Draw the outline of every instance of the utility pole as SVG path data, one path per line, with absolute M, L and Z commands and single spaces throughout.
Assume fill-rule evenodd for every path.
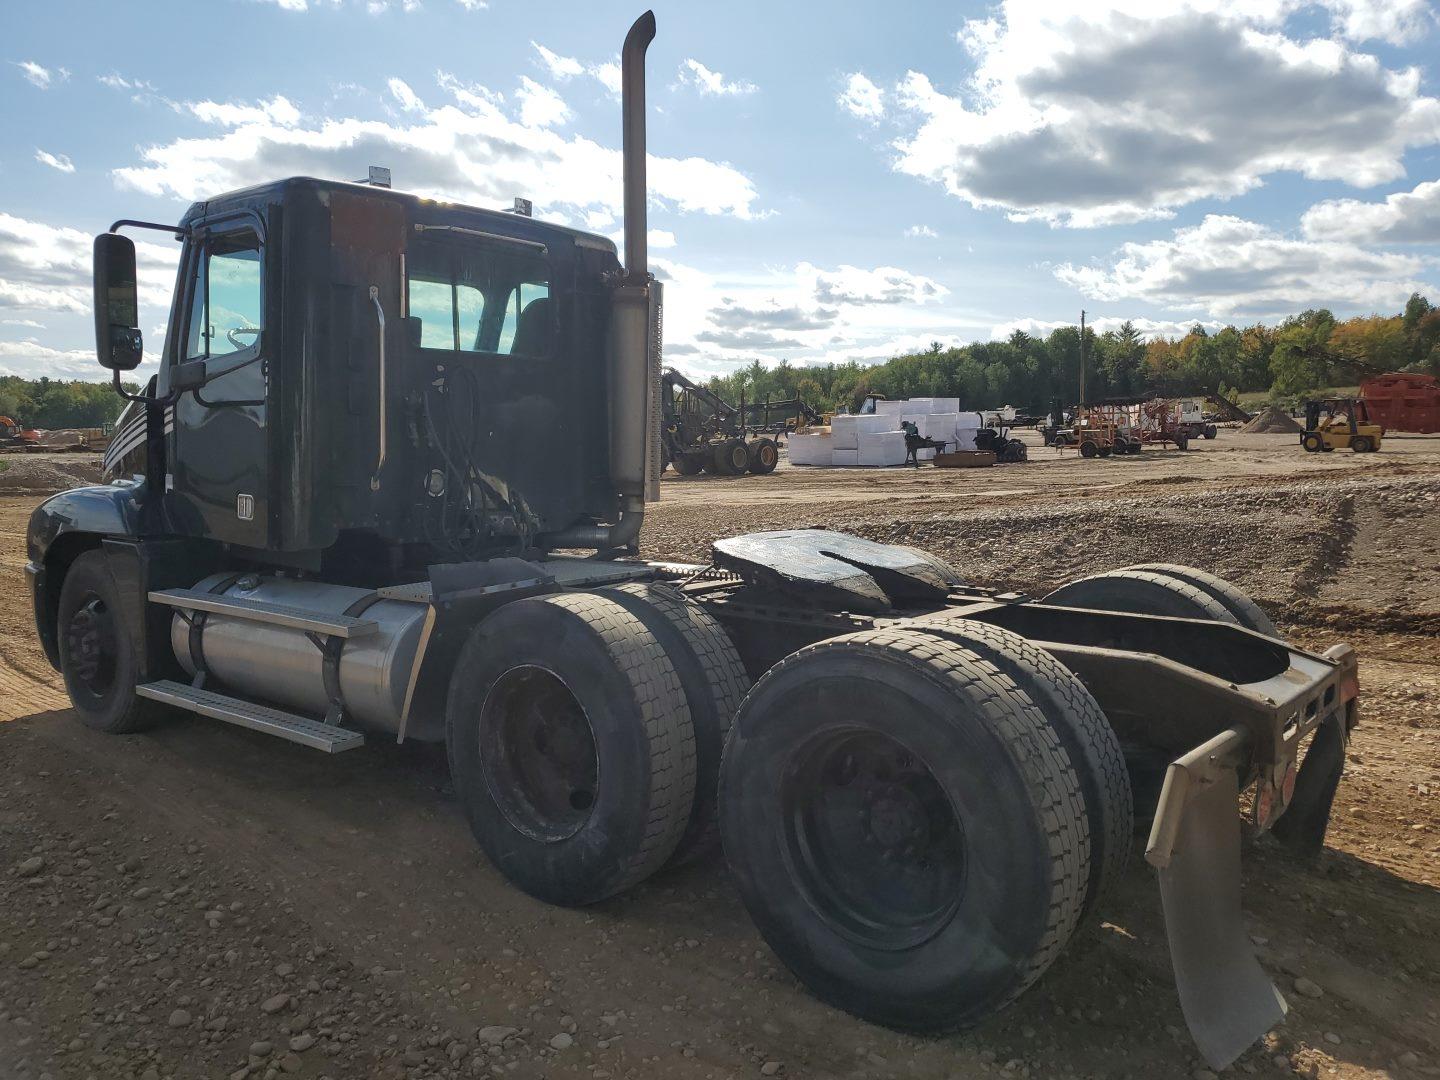
M 1086 357 L 1085 324 L 1086 313 L 1082 308 L 1080 322 L 1079 363 L 1079 397 L 1077 401 L 1077 406 L 1083 406 L 1085 399 L 1085 377 Z

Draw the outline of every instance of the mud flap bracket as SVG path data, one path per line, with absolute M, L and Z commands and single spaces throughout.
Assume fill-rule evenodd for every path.
M 1195 1043 L 1208 1063 L 1217 1070 L 1224 1068 L 1286 1016 L 1287 1003 L 1256 959 L 1243 923 L 1241 900 L 1241 818 L 1238 810 L 1239 772 L 1248 760 L 1250 735 L 1245 727 L 1232 727 L 1169 765 L 1145 855 L 1158 872 L 1168 940 L 1180 1003 Z

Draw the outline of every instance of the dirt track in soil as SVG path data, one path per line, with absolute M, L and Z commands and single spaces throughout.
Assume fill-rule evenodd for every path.
M 1173 995 L 1154 883 L 1138 857 L 1118 892 L 1034 990 L 978 1031 L 945 1040 L 914 1039 L 870 1027 L 815 1002 L 774 962 L 738 904 L 721 860 L 658 877 L 622 898 L 583 912 L 546 908 L 505 885 L 471 843 L 435 748 L 376 745 L 333 759 L 209 721 L 178 718 L 145 737 L 100 737 L 76 723 L 34 639 L 22 566 L 25 522 L 38 496 L 8 496 L 0 473 L 0 567 L 9 600 L 0 623 L 0 963 L 0 1078 L 304 1076 L 729 1077 L 1187 1077 L 1200 1067 Z M 780 470 L 770 477 L 667 479 L 643 537 L 647 556 L 702 559 L 710 538 L 748 530 L 816 525 L 922 545 L 950 557 L 972 581 L 1039 591 L 1075 575 L 1140 561 L 1186 561 L 1229 576 L 1257 596 L 1292 638 L 1317 648 L 1345 639 L 1360 649 L 1365 709 L 1324 856 L 1306 866 L 1263 844 L 1246 854 L 1246 915 L 1262 961 L 1288 993 L 1291 1017 L 1231 1070 L 1238 1075 L 1440 1076 L 1440 562 L 1440 438 L 1393 438 L 1379 455 L 1303 455 L 1290 437 L 1223 434 L 1187 453 L 1148 451 L 1139 459 L 1086 462 L 1037 448 L 1032 464 L 980 472 Z M 1297 976 L 1323 988 L 1319 999 L 1293 992 Z M 37 855 L 43 864 L 31 877 L 16 868 Z

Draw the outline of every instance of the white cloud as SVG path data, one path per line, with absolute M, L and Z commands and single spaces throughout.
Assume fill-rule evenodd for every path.
M 515 96 L 520 106 L 520 122 L 527 127 L 548 128 L 563 125 L 574 115 L 561 96 L 553 89 L 522 76 L 521 87 Z
M 90 314 L 92 302 L 92 236 L 75 228 L 51 226 L 0 212 L 0 308 Z M 178 245 L 167 246 L 143 240 L 136 243 L 141 303 L 163 311 L 168 308 L 179 251 Z
M 37 321 L 30 319 L 0 319 L 0 325 L 43 330 L 47 328 L 45 325 Z
M 1322 202 L 1308 209 L 1301 218 L 1301 226 L 1306 235 L 1314 239 L 1346 240 L 1361 243 L 1440 243 L 1440 180 L 1420 183 L 1411 191 L 1391 194 L 1382 202 L 1371 202 L 1349 199 Z
M 467 11 L 476 11 L 488 8 L 487 0 L 457 0 L 458 4 Z
M 425 107 L 424 103 L 404 80 L 397 77 L 391 77 L 387 83 L 389 91 L 404 111 L 411 112 L 423 111 Z
M 910 226 L 904 230 L 904 236 L 908 238 L 915 238 L 938 239 L 939 235 L 936 231 L 929 226 L 924 224 L 920 224 Z
M 948 289 L 932 279 L 895 267 L 884 266 L 869 270 L 843 264 L 834 271 L 823 271 L 807 263 L 803 263 L 796 269 L 800 277 L 811 282 L 815 299 L 824 304 L 890 304 L 909 303 L 916 304 L 938 299 L 948 293 Z
M 1347 38 L 1356 41 L 1379 39 L 1394 45 L 1404 45 L 1422 37 L 1433 28 L 1437 17 L 1427 0 L 1329 0 L 1323 6 L 1331 11 L 1332 30 Z
M 262 2 L 267 2 L 272 3 L 283 10 L 301 12 L 308 10 L 308 5 L 307 0 L 262 0 Z
M 35 152 L 35 160 L 40 163 L 63 173 L 75 173 L 75 167 L 68 156 L 63 154 L 53 154 L 42 149 L 37 148 Z
M 1125 243 L 1109 266 L 1075 266 L 1067 263 L 1055 268 L 1055 277 L 1099 301 L 1136 300 L 1176 309 L 1202 311 L 1221 318 L 1273 316 L 1311 307 L 1328 307 L 1343 311 L 1396 311 L 1413 291 L 1434 292 L 1420 279 L 1428 264 L 1421 258 L 1374 251 L 1347 242 L 1292 239 L 1264 225 L 1229 216 L 1209 215 L 1198 225 L 1176 230 L 1170 240 Z
M 606 90 L 616 97 L 620 96 L 622 91 L 622 68 L 617 62 L 605 62 L 589 67 L 588 72 L 602 84 Z
M 679 78 L 680 84 L 695 87 L 702 95 L 713 96 L 736 96 L 754 93 L 759 88 L 754 84 L 743 80 L 729 81 L 719 72 L 713 71 L 693 58 L 688 58 L 680 64 Z
M 531 96 L 528 111 L 521 94 L 521 116 L 507 115 L 501 95 L 441 73 L 436 78 L 455 103 L 428 107 L 395 123 L 338 116 L 302 124 L 300 111 L 281 97 L 259 106 L 202 103 L 206 116 L 232 129 L 206 137 L 181 138 L 142 149 L 140 162 L 113 173 L 122 185 L 148 194 L 192 201 L 282 176 L 302 174 L 347 179 L 363 174 L 368 164 L 383 163 L 392 168 L 398 187 L 423 196 L 486 205 L 508 205 L 515 194 L 531 198 L 546 216 L 587 222 L 591 228 L 606 228 L 621 212 L 621 160 L 619 150 L 548 127 L 540 96 Z M 651 204 L 687 212 L 754 218 L 755 187 L 749 178 L 730 165 L 701 158 L 650 157 Z
M 1056 5 L 1044 0 L 1005 0 L 997 17 L 966 22 L 958 37 L 976 65 L 957 93 L 942 92 L 925 73 L 910 71 L 893 91 L 903 132 L 893 143 L 898 171 L 934 182 L 974 206 L 1003 209 L 1014 219 L 1082 227 L 1160 219 L 1199 199 L 1232 197 L 1252 189 L 1280 170 L 1367 187 L 1401 177 L 1406 149 L 1440 142 L 1440 101 L 1422 93 L 1419 69 L 1392 70 L 1340 39 L 1288 38 L 1285 18 L 1299 8 L 1298 0 L 1246 4 L 1215 0 L 1111 0 L 1106 4 Z M 1382 30 L 1382 5 L 1334 0 L 1325 7 L 1357 36 Z
M 837 99 L 840 106 L 855 117 L 872 121 L 880 119 L 884 113 L 884 95 L 882 89 L 862 73 L 852 73 L 848 78 L 845 88 Z
M 41 89 L 49 89 L 55 82 L 64 81 L 70 76 L 68 70 L 61 68 L 52 70 L 32 61 L 12 61 L 13 65 L 19 68 L 24 78 L 33 85 Z
M 157 88 L 149 81 L 125 77 L 114 71 L 106 74 L 97 76 L 96 81 L 111 89 L 130 91 L 138 100 L 154 93 Z
M 811 263 L 718 273 L 687 266 L 662 256 L 652 258 L 652 266 L 666 284 L 666 354 L 691 373 L 706 374 L 727 370 L 761 357 L 769 361 L 785 358 L 799 364 L 854 358 L 880 359 L 919 343 L 971 336 L 989 323 L 960 325 L 956 314 L 936 304 L 946 290 L 930 279 L 896 268 L 817 267 Z
M 32 340 L 18 341 L 0 341 L 0 375 L 10 375 L 33 379 L 43 376 L 62 380 L 81 379 L 92 381 L 108 373 L 99 368 L 94 349 L 57 349 Z M 115 412 L 119 412 L 122 403 L 117 399 Z
M 187 103 L 184 107 L 203 122 L 234 128 L 270 123 L 284 127 L 292 127 L 300 123 L 301 115 L 297 108 L 283 96 L 277 95 L 254 106 L 248 103 L 203 101 Z
M 618 63 L 611 61 L 586 65 L 575 58 L 561 55 L 532 40 L 531 44 L 537 53 L 541 65 L 552 79 L 562 82 L 585 74 L 598 80 L 608 92 L 618 97 L 621 93 L 621 68 Z
M 563 80 L 583 74 L 586 69 L 577 59 L 560 55 L 532 40 L 531 44 L 538 54 L 541 63 L 552 77 Z

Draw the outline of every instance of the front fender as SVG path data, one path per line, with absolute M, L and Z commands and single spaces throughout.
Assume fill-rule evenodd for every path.
M 144 484 L 95 486 L 72 489 L 52 496 L 40 504 L 32 513 L 27 530 L 27 575 L 31 588 L 37 634 L 48 661 L 58 669 L 59 665 L 55 620 L 60 588 L 69 565 L 84 551 L 98 547 L 106 537 L 134 537 L 139 535 Z

